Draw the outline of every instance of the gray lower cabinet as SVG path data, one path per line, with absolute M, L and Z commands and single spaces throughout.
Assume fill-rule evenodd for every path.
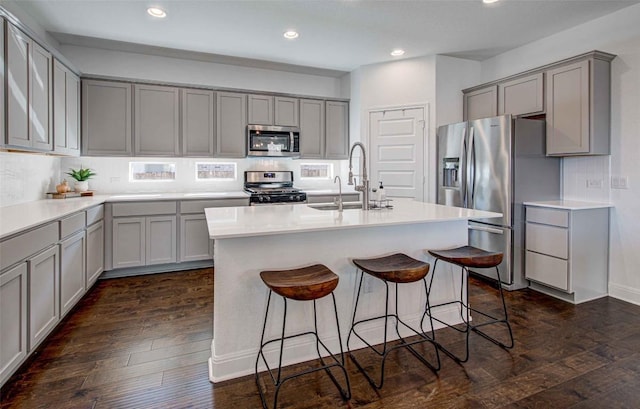
M 114 218 L 112 224 L 113 233 L 112 240 L 113 238 L 112 246 L 113 268 L 137 267 L 145 265 L 145 242 L 146 238 L 145 231 L 146 222 L 144 217 L 127 217 L 125 218 Z
M 508 114 L 515 115 L 526 115 L 539 114 L 544 112 L 544 83 L 543 81 L 544 77 L 543 73 L 537 73 L 498 84 L 498 115 Z
M 59 267 L 60 263 L 58 246 L 54 245 L 47 250 L 28 260 L 28 271 L 29 327 L 29 350 L 34 350 L 37 345 L 44 339 L 60 320 L 59 273 Z
M 216 125 L 215 148 L 214 155 L 218 157 L 231 158 L 244 158 L 246 154 L 247 99 L 247 94 L 225 92 L 216 92 L 216 115 L 217 121 Z
M 325 101 L 319 100 L 301 99 L 299 103 L 300 109 L 300 132 L 302 136 L 300 142 L 300 148 L 301 158 L 323 158 L 325 145 Z
M 146 218 L 145 239 L 145 265 L 173 263 L 177 262 L 176 253 L 177 253 L 176 216 L 155 216 Z
M 0 385 L 2 385 L 27 356 L 27 263 L 23 262 L 12 268 L 0 273 Z
M 214 153 L 215 109 L 215 94 L 213 91 L 190 89 L 182 89 L 182 156 L 189 156 L 212 157 Z
M 99 276 L 104 270 L 104 221 L 100 219 L 100 221 L 88 227 L 86 231 L 86 277 L 85 281 L 87 290 L 93 285 Z
M 64 316 L 84 294 L 85 290 L 85 277 L 86 273 L 85 254 L 85 249 L 86 231 L 81 231 L 60 242 L 60 261 L 61 265 L 60 272 L 60 304 L 61 316 Z
M 498 111 L 498 92 L 496 84 L 491 86 L 465 93 L 463 97 L 463 114 L 465 122 L 477 119 L 496 116 Z
M 526 205 L 525 210 L 526 225 L 525 244 L 525 277 L 532 282 L 530 287 L 570 302 L 577 303 L 587 301 L 607 295 L 608 289 L 609 229 L 609 208 L 557 209 Z
M 89 156 L 132 156 L 133 151 L 132 140 L 132 84 L 110 81 L 82 80 L 82 154 Z
M 181 241 L 180 250 L 180 261 L 183 262 L 212 259 L 213 255 L 213 248 L 210 240 L 205 214 L 198 214 L 180 215 L 180 237 Z
M 267 95 L 248 95 L 248 123 L 255 125 L 274 125 L 274 97 Z
M 349 146 L 349 107 L 347 102 L 335 101 L 326 101 L 325 106 L 326 123 L 325 130 L 326 134 L 325 143 L 325 153 L 324 157 L 327 159 L 347 159 Z
M 67 155 L 80 156 L 80 79 L 59 61 L 54 58 L 53 73 L 53 130 L 54 152 Z
M 134 122 L 135 126 L 134 143 L 134 156 L 178 156 L 180 152 L 179 139 L 180 105 L 180 92 L 179 88 L 150 85 L 139 85 L 134 85 L 135 95 Z

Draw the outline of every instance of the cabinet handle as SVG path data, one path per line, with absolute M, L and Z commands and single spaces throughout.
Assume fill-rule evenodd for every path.
M 497 234 L 504 234 L 504 230 L 489 227 L 473 225 L 469 225 L 468 228 L 470 230 L 475 230 L 492 233 Z

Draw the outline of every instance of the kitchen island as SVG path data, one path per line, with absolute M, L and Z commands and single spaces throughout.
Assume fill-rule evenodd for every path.
M 350 260 L 402 252 L 415 258 L 434 263 L 424 250 L 448 248 L 468 244 L 467 219 L 501 216 L 495 213 L 432 204 L 397 198 L 392 209 L 362 211 L 358 209 L 345 210 L 341 213 L 335 210 L 319 210 L 304 204 L 217 208 L 205 209 L 210 238 L 214 240 L 215 270 L 214 297 L 214 328 L 209 365 L 210 381 L 217 382 L 253 373 L 259 343 L 268 291 L 258 276 L 260 271 L 293 268 L 319 263 L 325 264 L 341 278 L 335 293 L 343 342 L 345 344 L 351 321 L 356 289 L 356 269 Z M 400 286 L 399 310 L 409 323 L 419 325 L 425 303 L 424 291 L 420 285 Z M 459 273 L 445 267 L 439 269 L 433 285 L 431 302 L 436 303 L 459 296 Z M 383 308 L 384 288 L 382 282 L 366 281 L 358 317 L 379 315 Z M 312 328 L 312 303 L 291 302 L 287 314 L 287 334 Z M 288 365 L 316 358 L 315 342 L 309 338 L 286 343 L 283 364 Z M 320 334 L 331 349 L 338 350 L 338 340 L 333 319 L 322 319 L 333 315 L 330 301 L 323 299 L 318 302 Z M 266 336 L 271 338 L 281 329 L 282 301 L 276 300 L 271 309 Z M 382 342 L 382 322 L 372 322 L 363 332 L 376 343 Z M 459 323 L 460 317 L 455 308 L 448 306 L 433 312 L 440 318 Z M 266 350 L 267 359 L 273 363 L 278 352 L 272 348 Z

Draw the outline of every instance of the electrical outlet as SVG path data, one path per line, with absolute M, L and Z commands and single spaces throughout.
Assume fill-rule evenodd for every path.
M 603 183 L 602 179 L 588 179 L 587 182 L 587 188 L 601 189 L 603 185 Z
M 628 177 L 624 176 L 619 176 L 615 177 L 611 177 L 611 188 L 614 189 L 628 189 Z

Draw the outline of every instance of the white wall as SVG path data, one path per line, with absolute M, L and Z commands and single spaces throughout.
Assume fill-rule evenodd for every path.
M 435 124 L 436 128 L 442 125 L 459 122 L 463 121 L 463 96 L 461 90 L 478 84 L 481 82 L 480 78 L 481 66 L 480 62 L 447 56 L 439 55 L 436 58 L 436 89 Z
M 564 197 L 597 201 L 610 199 L 615 206 L 611 213 L 609 291 L 612 296 L 640 304 L 640 275 L 637 270 L 640 263 L 640 224 L 637 216 L 640 212 L 640 168 L 637 164 L 640 150 L 640 23 L 640 5 L 635 5 L 503 54 L 482 63 L 482 81 L 489 81 L 595 49 L 618 55 L 612 62 L 611 157 L 564 158 Z M 610 190 L 610 176 L 626 176 L 629 180 L 629 190 Z M 586 189 L 586 178 L 603 179 L 603 189 Z
M 427 121 L 428 125 L 427 132 L 426 154 L 428 169 L 427 179 L 430 183 L 427 187 L 427 201 L 435 201 L 435 177 L 431 177 L 435 172 L 435 124 L 436 78 L 436 59 L 434 55 L 385 63 L 363 66 L 351 73 L 351 112 L 350 116 L 352 136 L 359 135 L 359 140 L 366 141 L 367 133 L 368 110 L 384 107 L 393 107 L 409 105 L 423 105 L 428 104 Z
M 63 44 L 59 49 L 83 74 L 119 77 L 154 81 L 211 86 L 215 87 L 254 90 L 333 98 L 348 97 L 348 79 L 296 73 L 191 60 L 117 51 Z M 347 86 L 346 91 L 341 90 L 344 82 Z
M 0 152 L 0 207 L 9 206 L 46 198 L 46 193 L 55 191 L 55 185 L 60 183 L 60 165 L 61 159 L 57 157 L 38 154 L 18 153 Z

